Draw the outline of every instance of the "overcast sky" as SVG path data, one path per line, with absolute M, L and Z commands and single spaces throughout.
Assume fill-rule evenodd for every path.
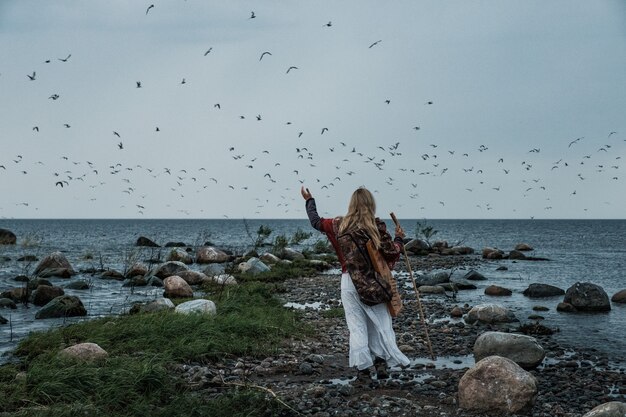
M 299 190 L 304 183 L 316 198 L 323 216 L 344 214 L 351 191 L 362 184 L 375 193 L 381 217 L 394 210 L 402 218 L 622 218 L 626 217 L 626 3 L 622 1 L 363 1 L 145 1 L 1 1 L 0 15 L 0 218 L 300 218 L 305 216 Z

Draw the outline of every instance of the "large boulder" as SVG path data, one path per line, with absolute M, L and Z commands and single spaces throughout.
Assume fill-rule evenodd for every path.
M 129 312 L 130 314 L 143 313 L 150 313 L 162 311 L 167 310 L 172 310 L 176 307 L 171 300 L 167 298 L 161 298 L 144 304 L 140 303 L 134 304 L 131 308 Z
M 531 251 L 535 249 L 530 245 L 526 243 L 520 243 L 515 246 L 515 250 L 518 251 Z
M 466 315 L 465 320 L 467 323 L 472 324 L 478 322 L 490 324 L 503 323 L 509 323 L 518 321 L 514 314 L 509 310 L 502 306 L 494 304 L 482 304 L 473 307 Z
M 12 232 L 9 230 L 0 228 L 0 245 L 12 245 L 16 243 L 16 235 Z
M 206 282 L 218 285 L 236 285 L 237 283 L 236 279 L 231 275 L 227 274 L 222 274 L 218 275 L 214 275 L 210 276 L 208 281 Z
M 190 270 L 186 270 L 188 271 L 183 271 L 177 274 L 179 276 L 184 280 L 190 285 L 196 285 L 201 284 L 205 282 L 210 279 L 207 275 L 201 272 Z
M 446 283 L 450 281 L 450 273 L 446 271 L 436 271 L 438 272 L 433 272 L 415 277 L 416 284 L 419 286 L 434 286 L 440 284 Z
M 559 296 L 565 294 L 565 291 L 560 288 L 548 284 L 532 283 L 527 289 L 523 291 L 523 295 L 532 298 L 542 298 L 546 297 Z
M 525 254 L 523 252 L 516 250 L 511 250 L 508 255 L 508 259 L 513 260 L 523 260 L 527 258 Z
M 570 304 L 575 307 L 579 311 L 607 311 L 611 310 L 611 307 L 608 295 L 600 286 L 592 283 L 583 283 L 577 282 L 566 291 L 563 302 Z
M 216 306 L 214 302 L 209 300 L 203 299 L 197 299 L 182 303 L 175 307 L 175 313 L 189 314 L 196 313 L 214 315 L 216 314 Z
M 168 277 L 163 281 L 164 291 L 164 297 L 171 298 L 189 298 L 193 297 L 193 290 L 185 280 L 179 276 L 174 275 Z
M 458 392 L 459 406 L 464 409 L 480 412 L 496 413 L 500 415 L 509 415 L 520 412 L 527 412 L 531 410 L 535 402 L 538 391 L 538 384 L 534 376 L 509 359 L 497 356 L 489 356 L 479 361 L 460 378 Z
M 135 246 L 148 247 L 160 247 L 159 245 L 147 237 L 141 236 L 137 239 Z
M 616 293 L 611 297 L 611 301 L 617 303 L 626 303 L 626 289 L 625 289 Z
M 431 247 L 429 243 L 423 240 L 419 239 L 413 239 L 406 243 L 404 247 L 405 247 L 406 251 L 414 253 L 420 253 L 428 251 L 432 248 Z
M 54 299 L 65 294 L 64 290 L 62 288 L 54 286 L 40 286 L 31 294 L 31 301 L 34 305 L 39 306 L 43 306 L 47 304 Z
M 192 258 L 186 251 L 179 249 L 172 249 L 169 253 L 166 259 L 166 261 L 176 261 L 181 262 L 188 265 L 193 263 L 193 259 Z
M 175 261 L 171 261 L 163 264 L 156 268 L 151 275 L 153 275 L 159 278 L 164 279 L 170 276 L 177 275 L 181 272 L 189 270 L 188 266 L 181 262 Z
M 265 272 L 270 271 L 270 268 L 264 263 L 259 259 L 254 257 L 249 259 L 245 262 L 239 264 L 238 267 L 239 271 L 243 273 L 248 273 L 252 275 L 256 275 Z
M 533 369 L 541 364 L 545 356 L 545 351 L 535 338 L 529 336 L 511 333 L 497 332 L 485 332 L 478 337 L 473 347 L 474 359 L 477 362 L 489 356 L 498 356 L 505 357 L 513 361 L 521 367 L 527 370 Z
M 34 275 L 41 277 L 57 276 L 68 277 L 76 273 L 67 259 L 61 252 L 57 251 L 50 254 L 40 261 L 34 271 Z
M 35 318 L 40 319 L 64 317 L 85 316 L 87 312 L 82 302 L 78 297 L 74 296 L 63 295 L 55 298 L 45 305 L 36 313 Z
M 286 247 L 282 250 L 279 257 L 283 259 L 286 259 L 292 261 L 305 259 L 305 257 L 302 253 L 291 248 Z
M 108 353 L 97 344 L 93 343 L 80 343 L 63 349 L 60 353 L 63 356 L 74 359 L 86 361 L 90 361 L 104 359 L 108 357 Z
M 469 255 L 474 253 L 474 249 L 468 246 L 455 246 L 451 248 L 450 249 L 450 250 L 460 255 Z
M 626 403 L 617 401 L 613 401 L 605 403 L 599 405 L 587 413 L 582 416 L 584 417 L 626 417 Z
M 231 260 L 231 256 L 223 251 L 212 246 L 204 246 L 197 249 L 196 254 L 196 262 L 200 264 L 215 263 L 222 263 L 227 262 Z
M 1 293 L 0 292 L 0 297 L 9 299 L 17 303 L 20 302 L 24 302 L 28 300 L 30 293 L 29 288 L 19 287 L 21 288 L 12 288 Z

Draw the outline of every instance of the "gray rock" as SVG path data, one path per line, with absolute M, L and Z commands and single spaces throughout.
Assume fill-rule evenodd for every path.
M 598 285 L 591 283 L 583 283 L 577 282 L 566 291 L 563 302 L 570 304 L 575 307 L 579 311 L 607 311 L 611 310 L 611 305 L 607 293 Z
M 16 243 L 16 235 L 12 232 L 9 230 L 0 228 L 0 245 L 12 245 Z
M 138 276 L 129 278 L 123 283 L 123 287 L 140 287 L 147 286 L 148 284 L 148 280 L 143 276 Z
M 136 276 L 143 276 L 147 275 L 149 271 L 147 266 L 145 264 L 141 263 L 137 262 L 139 263 L 134 263 L 128 270 L 125 275 L 126 278 L 128 278 Z
M 216 313 L 216 306 L 214 302 L 210 300 L 202 299 L 196 299 L 179 304 L 175 309 L 175 313 L 188 314 L 198 313 L 202 314 L 215 315 Z
M 281 260 L 277 256 L 271 253 L 267 252 L 260 256 L 260 258 L 263 262 L 267 264 L 272 264 L 277 263 Z
M 560 288 L 548 284 L 532 283 L 527 289 L 523 291 L 523 295 L 532 298 L 541 298 L 546 297 L 559 296 L 565 294 L 565 291 Z
M 1 315 L 0 316 L 0 325 L 6 324 L 8 323 L 8 319 L 7 319 Z
M 183 242 L 168 242 L 163 246 L 168 247 L 186 247 L 187 245 Z
M 109 279 L 122 280 L 125 278 L 123 274 L 118 271 L 110 269 L 109 270 L 103 271 L 100 276 L 103 279 Z
M 78 297 L 74 296 L 63 295 L 55 298 L 44 306 L 36 313 L 35 318 L 40 319 L 64 317 L 85 316 L 87 313 L 81 301 Z
M 405 244 L 405 247 L 406 251 L 413 253 L 420 253 L 431 250 L 431 246 L 426 241 L 419 239 L 413 239 L 411 240 Z
M 441 286 L 437 285 L 433 286 L 423 285 L 419 287 L 418 286 L 418 291 L 422 294 L 445 294 L 445 289 Z
M 70 276 L 76 274 L 66 257 L 61 252 L 57 251 L 50 254 L 40 261 L 34 271 L 34 275 L 42 277 L 53 276 L 65 276 L 65 274 Z M 46 270 L 53 270 L 53 273 L 46 273 Z
M 129 312 L 130 314 L 143 313 L 150 313 L 162 311 L 167 310 L 172 310 L 176 307 L 171 300 L 167 298 L 161 298 L 151 302 L 143 304 L 138 303 L 132 306 Z
M 562 302 L 558 304 L 556 308 L 556 311 L 563 312 L 569 312 L 574 313 L 572 312 L 577 312 L 577 309 L 572 305 L 568 303 L 564 303 Z
M 175 261 L 171 261 L 163 264 L 156 268 L 150 275 L 153 275 L 159 278 L 164 279 L 170 276 L 176 275 L 181 272 L 189 270 L 189 269 L 184 263 Z
M 208 281 L 206 282 L 218 285 L 236 285 L 237 283 L 236 279 L 231 275 L 227 274 L 222 274 L 218 275 L 210 276 Z
M 473 281 L 479 281 L 488 280 L 485 276 L 478 272 L 474 270 L 469 270 L 463 277 L 463 279 Z
M 468 313 L 465 318 L 465 321 L 470 324 L 477 322 L 492 324 L 499 323 L 509 323 L 518 321 L 514 314 L 509 310 L 502 306 L 493 304 L 482 304 L 473 307 Z
M 155 287 L 163 287 L 163 280 L 160 279 L 160 278 L 153 276 L 149 278 L 147 282 L 147 285 Z
M 501 415 L 509 415 L 520 412 L 530 411 L 535 402 L 538 391 L 538 384 L 534 376 L 509 359 L 497 356 L 490 356 L 483 359 L 465 373 L 459 382 L 458 394 L 459 406 L 463 409 L 481 412 L 497 413 Z
M 12 288 L 1 293 L 0 294 L 0 298 L 7 298 L 12 300 L 17 303 L 19 302 L 23 302 L 29 298 L 30 293 L 29 288 Z
M 218 264 L 214 263 L 208 265 L 204 268 L 202 272 L 206 275 L 210 277 L 212 276 L 224 274 L 225 272 L 225 266 L 222 264 Z
M 87 290 L 91 287 L 90 286 L 88 282 L 84 280 L 79 280 L 68 283 L 65 287 L 66 289 L 81 290 Z
M 617 401 L 613 401 L 605 403 L 599 405 L 587 413 L 582 416 L 584 417 L 626 417 L 626 403 Z
M 248 273 L 252 275 L 257 275 L 264 272 L 270 271 L 270 268 L 264 263 L 259 259 L 254 257 L 249 259 L 245 262 L 239 264 L 238 267 L 239 271 L 243 273 Z
M 476 362 L 493 355 L 505 357 L 513 361 L 526 370 L 534 369 L 541 364 L 545 356 L 545 351 L 535 338 L 529 336 L 511 333 L 495 332 L 485 332 L 478 337 L 473 347 L 474 357 Z
M 166 261 L 176 261 L 181 262 L 188 265 L 193 263 L 193 259 L 192 258 L 186 251 L 179 249 L 172 249 L 169 253 L 166 259 Z
M 160 247 L 160 246 L 150 239 L 146 237 L 142 236 L 140 236 L 137 240 L 135 246 L 148 247 Z
M 450 281 L 450 273 L 446 271 L 440 271 L 436 272 L 432 272 L 427 274 L 416 276 L 415 279 L 418 286 L 434 286 L 440 284 L 445 283 Z
M 502 250 L 495 248 L 491 247 L 487 247 L 482 250 L 482 257 L 486 259 L 501 259 L 504 257 L 504 253 Z

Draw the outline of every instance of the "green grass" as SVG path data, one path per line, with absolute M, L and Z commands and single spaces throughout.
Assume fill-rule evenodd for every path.
M 343 308 L 344 307 L 334 307 L 336 308 L 332 308 L 325 310 L 322 311 L 322 316 L 326 318 L 344 318 L 345 316 L 345 312 Z
M 317 275 L 319 272 L 316 267 L 306 260 L 297 260 L 290 263 L 278 263 L 272 266 L 271 270 L 254 275 L 247 273 L 234 273 L 234 275 L 239 282 L 252 282 L 275 283 L 282 282 L 288 279 L 313 276 Z
M 126 416 L 263 416 L 280 415 L 282 406 L 256 391 L 247 389 L 225 390 L 224 394 L 212 399 L 190 391 L 171 369 L 177 363 L 212 363 L 223 359 L 242 356 L 265 357 L 275 354 L 282 340 L 307 332 L 298 321 L 297 312 L 282 308 L 280 302 L 273 297 L 272 285 L 251 282 L 233 289 L 217 303 L 218 315 L 211 317 L 200 315 L 185 315 L 167 312 L 106 318 L 79 323 L 45 332 L 33 333 L 18 346 L 15 353 L 24 360 L 21 364 L 0 366 L 0 394 L 3 409 L 19 416 L 66 416 L 103 415 Z M 94 362 L 76 362 L 58 355 L 58 350 L 80 342 L 92 342 L 98 344 L 109 353 L 109 358 Z M 25 372 L 25 377 L 17 377 L 19 372 Z

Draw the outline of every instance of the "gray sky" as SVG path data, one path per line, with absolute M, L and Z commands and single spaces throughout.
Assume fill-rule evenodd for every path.
M 304 183 L 316 198 L 322 215 L 344 214 L 351 191 L 362 184 L 375 193 L 381 217 L 392 211 L 404 218 L 620 218 L 626 217 L 626 7 L 624 1 L 315 1 L 110 1 L 1 1 L 0 10 L 0 217 L 83 218 L 296 218 L 305 216 L 299 188 Z

